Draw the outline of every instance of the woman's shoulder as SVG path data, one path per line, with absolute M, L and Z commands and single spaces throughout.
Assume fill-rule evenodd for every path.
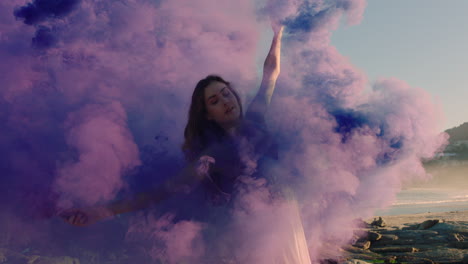
M 276 159 L 277 155 L 277 146 L 276 141 L 273 136 L 271 132 L 268 128 L 266 124 L 263 116 L 252 116 L 249 118 L 245 118 L 242 128 L 242 133 L 245 138 L 251 143 L 254 148 L 256 152 L 262 156 L 268 156 L 272 157 Z
M 263 114 L 256 111 L 249 110 L 245 115 L 244 122 L 245 123 L 250 125 L 254 125 L 262 127 L 266 126 L 265 125 L 265 117 Z

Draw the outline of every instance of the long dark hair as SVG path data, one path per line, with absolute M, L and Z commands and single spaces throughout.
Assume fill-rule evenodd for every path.
M 207 112 L 205 102 L 205 88 L 213 82 L 220 82 L 226 84 L 226 85 L 234 95 L 240 108 L 240 118 L 242 118 L 242 106 L 241 101 L 238 95 L 229 83 L 219 76 L 217 75 L 209 75 L 198 82 L 193 92 L 191 103 L 188 115 L 188 121 L 184 131 L 184 137 L 185 139 L 182 148 L 183 151 L 187 160 L 191 161 L 197 158 L 204 149 L 208 147 L 211 143 L 222 140 L 225 137 L 226 133 L 217 123 L 206 118 Z

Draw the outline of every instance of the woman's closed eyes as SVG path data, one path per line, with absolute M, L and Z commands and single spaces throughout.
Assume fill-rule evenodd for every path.
M 226 98 L 227 98 L 231 97 L 231 94 L 227 88 L 225 88 L 221 91 L 221 95 Z M 219 101 L 217 96 L 216 96 L 211 99 L 213 100 L 210 100 L 210 104 L 212 105 L 216 105 L 218 102 Z

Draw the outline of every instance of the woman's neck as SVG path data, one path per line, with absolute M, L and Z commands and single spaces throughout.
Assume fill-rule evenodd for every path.
M 239 122 L 234 122 L 236 123 L 227 124 L 223 126 L 222 127 L 224 131 L 225 131 L 227 135 L 231 137 L 235 137 L 237 134 Z
M 235 126 L 227 129 L 225 129 L 227 135 L 230 135 L 228 136 L 233 137 L 237 135 L 237 130 Z

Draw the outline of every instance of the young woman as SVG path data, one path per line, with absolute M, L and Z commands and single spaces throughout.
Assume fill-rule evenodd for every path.
M 85 226 L 111 216 L 142 209 L 166 199 L 181 190 L 203 182 L 210 187 L 216 199 L 222 199 L 227 200 L 232 192 L 236 178 L 241 173 L 239 166 L 243 166 L 236 148 L 236 138 L 248 137 L 257 141 L 255 147 L 265 154 L 270 146 L 261 145 L 260 137 L 264 136 L 263 120 L 275 88 L 276 81 L 280 72 L 280 51 L 283 26 L 273 27 L 274 35 L 270 50 L 264 63 L 263 76 L 260 88 L 250 105 L 244 118 L 240 98 L 230 84 L 219 76 L 211 75 L 199 81 L 193 93 L 188 122 L 184 132 L 185 141 L 182 148 L 186 156 L 189 165 L 184 168 L 178 175 L 173 177 L 162 186 L 155 190 L 138 194 L 131 199 L 120 200 L 104 206 L 97 206 L 89 208 L 72 209 L 61 213 L 60 216 L 68 223 L 78 226 Z
M 98 206 L 90 208 L 69 210 L 61 214 L 65 221 L 76 226 L 85 226 L 111 216 L 141 209 L 160 202 L 187 190 L 191 195 L 181 207 L 178 203 L 177 214 L 187 216 L 192 219 L 204 221 L 215 211 L 216 206 L 222 205 L 227 208 L 239 193 L 238 189 L 242 188 L 242 179 L 246 176 L 257 178 L 261 177 L 260 160 L 265 157 L 276 157 L 275 146 L 265 129 L 264 118 L 271 100 L 280 71 L 280 52 L 283 26 L 273 27 L 274 35 L 270 50 L 264 63 L 263 76 L 260 88 L 244 115 L 241 101 L 230 83 L 219 76 L 211 75 L 199 81 L 193 92 L 188 121 L 184 133 L 185 141 L 182 148 L 189 165 L 176 176 L 167 181 L 164 185 L 153 191 L 138 194 L 133 198 L 114 202 L 105 206 Z M 282 252 L 278 258 L 279 263 L 310 263 L 308 252 L 297 208 L 293 206 L 295 209 L 291 211 L 290 232 L 286 236 Z M 198 215 L 192 211 L 198 211 Z

